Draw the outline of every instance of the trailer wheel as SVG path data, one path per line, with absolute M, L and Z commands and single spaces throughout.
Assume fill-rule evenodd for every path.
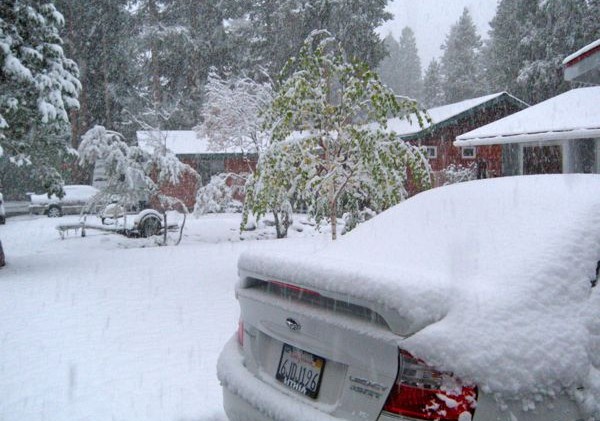
M 153 236 L 159 234 L 161 230 L 161 220 L 157 216 L 153 215 L 148 215 L 141 220 L 139 226 L 139 231 L 141 236 L 145 238 Z

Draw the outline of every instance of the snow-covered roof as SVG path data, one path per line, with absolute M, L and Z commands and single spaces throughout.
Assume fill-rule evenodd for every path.
M 586 87 L 569 91 L 499 120 L 458 136 L 453 144 L 458 147 L 469 146 L 533 142 L 539 142 L 555 140 L 591 138 L 600 137 L 600 87 Z
M 600 38 L 569 56 L 563 61 L 564 71 L 564 78 L 568 81 L 576 81 L 591 85 L 600 85 Z
M 388 121 L 388 129 L 396 133 L 401 136 L 412 135 L 432 126 L 451 119 L 474 108 L 496 99 L 504 95 L 510 97 L 526 106 L 527 104 L 505 92 L 502 92 L 466 100 L 429 109 L 427 111 L 432 120 L 431 124 L 425 122 L 425 127 L 421 128 L 418 123 L 417 119 L 412 115 L 409 121 L 398 118 L 393 118 Z
M 589 52 L 599 47 L 600 47 L 600 39 L 597 40 L 585 46 L 579 50 L 565 58 L 563 61 L 563 65 L 566 65 L 574 60 L 579 58 Z
M 289 250 L 249 251 L 242 254 L 238 264 L 241 274 L 249 273 L 306 287 L 325 294 L 330 291 L 378 304 L 397 311 L 413 328 L 399 345 L 435 366 L 449 370 L 489 391 L 527 398 L 538 393 L 553 394 L 565 386 L 587 384 L 593 374 L 600 389 L 600 372 L 591 365 L 600 363 L 596 356 L 600 338 L 596 336 L 600 328 L 600 286 L 592 288 L 600 247 L 600 174 L 570 174 L 507 177 L 462 183 L 426 191 L 377 216 L 335 242 L 303 254 Z
M 233 147 L 223 150 L 217 150 L 211 147 L 209 139 L 205 137 L 202 138 L 198 137 L 196 132 L 192 130 L 172 130 L 170 131 L 140 131 L 136 132 L 138 144 L 141 148 L 151 152 L 152 147 L 152 143 L 157 141 L 166 142 L 166 147 L 176 155 L 189 155 L 212 154 L 228 154 L 243 153 L 242 149 Z

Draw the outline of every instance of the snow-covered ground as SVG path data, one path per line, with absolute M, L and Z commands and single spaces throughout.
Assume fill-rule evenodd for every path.
M 54 227 L 60 223 L 77 222 L 77 217 L 50 218 L 25 216 L 10 218 L 0 233 L 8 264 L 0 272 L 0 421 L 70 420 L 129 420 L 225 421 L 220 388 L 216 375 L 216 360 L 223 345 L 236 329 L 239 312 L 234 295 L 237 257 L 241 251 L 280 246 L 282 241 L 258 241 L 267 231 L 261 230 L 248 234 L 240 242 L 239 215 L 210 215 L 187 221 L 184 239 L 179 246 L 158 247 L 155 239 L 129 239 L 119 235 L 88 231 L 85 239 L 73 231 L 63 241 Z M 292 230 L 286 243 L 295 242 L 294 247 L 311 249 L 329 241 L 326 234 L 315 236 L 311 227 L 299 225 L 304 232 Z

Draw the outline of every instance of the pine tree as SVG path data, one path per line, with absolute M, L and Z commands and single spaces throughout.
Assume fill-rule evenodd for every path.
M 277 75 L 290 57 L 297 56 L 305 38 L 314 30 L 326 29 L 338 38 L 349 56 L 365 62 L 375 67 L 385 55 L 385 49 L 375 30 L 392 16 L 384 10 L 389 0 L 318 0 L 309 2 L 305 0 L 257 0 L 244 3 L 246 9 L 244 18 L 234 22 L 229 31 L 233 41 L 237 46 L 236 56 L 244 68 L 256 72 L 249 76 L 258 77 L 258 68 L 265 68 L 270 75 Z
M 422 90 L 422 77 L 421 64 L 415 38 L 414 33 L 410 27 L 405 27 L 402 32 L 399 42 L 400 63 L 399 64 L 399 89 L 396 93 L 415 99 L 420 99 Z
M 539 0 L 502 0 L 498 5 L 496 14 L 490 23 L 490 38 L 487 43 L 484 55 L 486 70 L 486 78 L 493 91 L 506 91 L 528 102 L 531 87 L 518 83 L 517 79 L 524 63 L 534 57 L 535 45 L 534 41 L 539 10 L 538 9 Z
M 584 28 L 586 28 L 586 41 L 590 43 L 600 38 L 600 0 L 588 0 L 588 11 L 586 16 L 584 19 Z
M 521 67 L 517 81 L 520 85 L 526 87 L 529 93 L 528 100 L 533 103 L 539 102 L 561 93 L 569 89 L 571 85 L 563 79 L 562 63 L 563 59 L 586 44 L 586 29 L 583 25 L 588 12 L 586 0 L 573 0 L 566 2 L 559 0 L 547 0 L 540 5 L 537 21 L 537 29 L 534 33 L 533 44 L 535 49 L 534 56 L 530 59 L 525 61 Z
M 77 97 L 81 88 L 76 64 L 65 57 L 58 29 L 64 24 L 64 19 L 51 2 L 44 2 L 29 0 L 8 0 L 0 3 L 0 155 L 4 154 L 13 162 L 34 164 L 43 181 L 43 186 L 48 193 L 56 193 L 62 197 L 62 178 L 54 166 L 57 156 L 65 153 L 66 145 L 62 136 L 69 127 L 68 111 L 79 106 Z
M 422 82 L 421 65 L 420 60 L 413 31 L 409 27 L 405 27 L 402 32 L 399 42 L 395 41 L 391 34 L 385 38 L 384 44 L 388 50 L 389 54 L 380 64 L 379 71 L 383 82 L 397 94 L 409 97 L 415 99 L 421 99 L 423 80 Z
M 423 82 L 423 103 L 425 107 L 430 108 L 443 105 L 445 102 L 444 94 L 442 86 L 442 82 L 441 67 L 436 59 L 433 58 L 426 70 Z
M 465 8 L 458 22 L 452 26 L 445 42 L 442 47 L 445 50 L 441 61 L 445 101 L 451 103 L 478 96 L 483 92 L 481 80 L 482 76 L 480 54 L 483 44 L 467 8 Z
M 280 212 L 289 210 L 295 198 L 303 201 L 318 223 L 326 219 L 330 222 L 333 240 L 337 235 L 337 216 L 345 211 L 356 212 L 367 206 L 375 211 L 381 211 L 405 198 L 408 167 L 417 183 L 428 183 L 428 162 L 417 148 L 400 140 L 385 128 L 390 117 L 414 114 L 421 123 L 422 118 L 415 101 L 407 99 L 399 100 L 365 64 L 356 62 L 349 63 L 340 44 L 325 31 L 315 31 L 307 38 L 299 55 L 289 63 L 289 77 L 284 80 L 265 116 L 267 129 L 272 133 L 272 140 L 268 149 L 261 155 L 255 175 L 248 189 L 246 217 L 249 208 L 259 217 L 268 211 Z
M 131 39 L 134 32 L 133 23 L 125 0 L 103 1 L 89 3 L 78 0 L 54 0 L 65 16 L 66 24 L 63 28 L 62 33 L 67 53 L 78 63 L 82 88 L 80 98 L 81 108 L 71 113 L 71 143 L 73 148 L 77 148 L 82 134 L 97 123 L 115 130 L 123 129 L 125 125 L 123 111 L 134 99 L 138 76 L 135 72 L 133 43 Z
M 389 33 L 384 40 L 384 45 L 388 54 L 381 62 L 378 68 L 378 72 L 382 82 L 395 92 L 396 94 L 400 94 L 400 89 L 398 71 L 400 67 L 400 63 L 401 59 L 400 54 L 400 46 L 391 33 Z
M 235 63 L 232 54 L 232 46 L 224 25 L 225 21 L 236 16 L 239 11 L 236 0 L 225 0 L 217 2 L 189 0 L 138 0 L 135 7 L 134 20 L 137 30 L 136 38 L 137 48 L 136 56 L 140 78 L 138 83 L 139 99 L 128 111 L 134 116 L 133 120 L 164 129 L 174 129 L 191 128 L 199 121 L 206 80 L 211 67 L 232 67 Z
M 566 2 L 558 0 L 502 0 L 498 6 L 497 15 L 491 23 L 492 28 L 486 54 L 487 80 L 494 90 L 507 90 L 530 103 L 536 103 L 561 93 L 570 88 L 570 84 L 564 81 L 562 71 L 562 59 L 596 39 L 600 34 L 600 10 L 597 0 L 575 0 Z
M 180 28 L 182 35 L 169 38 L 168 52 L 165 56 L 165 62 L 161 71 L 164 81 L 163 88 L 165 92 L 177 93 L 179 103 L 168 123 L 168 127 L 175 129 L 193 127 L 200 120 L 200 109 L 204 99 L 204 88 L 211 68 L 228 68 L 237 66 L 232 57 L 231 47 L 223 22 L 237 15 L 236 9 L 232 8 L 231 0 L 215 2 L 213 1 L 177 0 L 170 9 L 167 21 L 176 28 Z

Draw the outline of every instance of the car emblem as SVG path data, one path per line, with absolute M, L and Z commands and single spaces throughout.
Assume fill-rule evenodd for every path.
M 286 323 L 290 330 L 294 331 L 298 331 L 301 329 L 301 325 L 291 318 L 287 318 L 289 319 L 286 319 Z

